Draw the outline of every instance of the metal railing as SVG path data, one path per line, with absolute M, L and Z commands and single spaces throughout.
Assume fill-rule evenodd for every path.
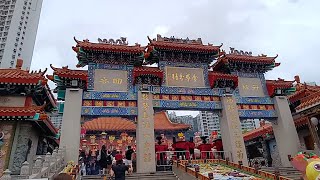
M 210 159 L 222 159 L 226 160 L 227 159 L 232 161 L 232 159 L 231 152 L 221 151 L 202 151 L 199 156 L 195 156 L 197 155 L 193 153 L 192 154 L 188 151 L 162 151 L 160 152 L 156 152 L 156 166 L 158 171 L 172 171 L 173 161 L 176 160 L 178 161 L 183 160 L 191 160 Z
M 232 161 L 232 159 L 231 152 L 223 151 L 204 151 L 200 152 L 200 159 L 221 159 L 226 160 L 227 158 Z

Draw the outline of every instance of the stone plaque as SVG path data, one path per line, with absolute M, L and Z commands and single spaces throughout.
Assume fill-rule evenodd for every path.
M 154 115 L 153 106 L 152 102 L 153 98 L 152 94 L 149 92 L 143 92 L 139 91 L 138 94 L 138 117 L 136 134 L 137 146 L 137 172 L 140 173 L 151 173 L 156 171 L 155 152 L 154 126 Z
M 262 87 L 261 80 L 258 78 L 245 78 L 239 77 L 239 84 L 238 84 L 240 96 L 245 97 L 265 97 L 264 91 Z
M 22 97 L 16 96 L 18 97 L 12 96 L 4 96 L 0 97 L 0 107 L 24 107 L 25 105 L 26 97 Z
M 198 88 L 202 88 L 206 87 L 205 84 L 203 70 L 202 68 L 195 68 L 177 67 L 167 67 L 165 68 L 166 74 L 166 84 L 167 86 L 178 87 L 183 87 Z
M 225 156 L 230 157 L 230 153 L 231 151 L 232 160 L 237 163 L 241 160 L 244 165 L 248 165 L 246 150 L 243 138 L 241 127 L 241 125 L 238 112 L 238 108 L 236 103 L 236 99 L 233 96 L 229 95 L 221 98 L 222 103 L 223 107 L 222 113 L 222 117 L 220 121 L 220 126 L 224 151 L 226 152 L 230 152 Z
M 99 91 L 119 92 L 121 92 L 128 91 L 127 72 L 128 71 L 118 70 L 96 69 L 95 71 L 94 80 L 94 90 Z

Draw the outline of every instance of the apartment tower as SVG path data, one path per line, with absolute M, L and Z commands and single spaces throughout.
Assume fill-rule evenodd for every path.
M 0 68 L 11 68 L 15 67 L 16 63 L 16 59 L 20 58 L 24 60 L 22 69 L 30 69 L 34 46 L 38 27 L 41 9 L 43 0 L 0 0 L 0 64 Z

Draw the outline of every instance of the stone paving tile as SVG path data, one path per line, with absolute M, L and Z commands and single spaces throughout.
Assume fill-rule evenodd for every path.
M 193 177 L 195 176 L 190 175 L 184 171 L 183 172 L 180 168 L 179 170 L 178 168 L 173 166 L 173 172 L 178 176 L 180 180 L 197 180 L 197 178 Z

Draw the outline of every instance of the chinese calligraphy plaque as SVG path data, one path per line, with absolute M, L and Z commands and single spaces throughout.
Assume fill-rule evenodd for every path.
M 265 97 L 264 91 L 262 86 L 261 81 L 259 78 L 247 78 L 239 77 L 239 90 L 240 96 L 245 97 Z
M 247 165 L 247 160 L 244 142 L 242 134 L 240 121 L 239 116 L 238 109 L 235 98 L 233 96 L 229 95 L 230 96 L 223 97 L 221 98 L 223 106 L 222 117 L 220 124 L 221 131 L 223 140 L 223 145 L 225 149 L 226 147 L 225 151 L 230 152 L 231 152 L 232 158 L 234 162 L 242 161 L 244 165 Z
M 206 87 L 205 85 L 204 76 L 204 72 L 202 68 L 195 68 L 175 67 L 168 67 L 168 66 L 165 68 L 166 72 L 166 85 L 168 86 L 177 87 L 181 87 L 202 88 Z
M 111 70 L 101 69 L 97 69 L 95 70 L 94 83 L 94 90 L 99 91 L 107 91 L 111 92 L 116 91 L 123 91 L 123 92 L 128 90 L 128 86 L 127 77 L 128 79 L 127 71 L 119 70 Z
M 142 173 L 146 173 L 155 172 L 155 157 L 154 144 L 154 127 L 153 102 L 152 104 L 153 99 L 153 95 L 149 92 L 138 92 L 138 103 L 137 101 L 138 109 L 138 116 L 136 136 L 137 142 L 137 172 Z

